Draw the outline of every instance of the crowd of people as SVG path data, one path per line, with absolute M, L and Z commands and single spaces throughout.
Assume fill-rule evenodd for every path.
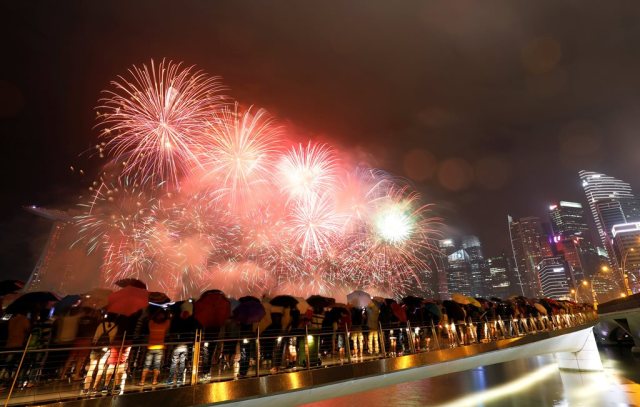
M 332 298 L 315 295 L 305 299 L 291 296 L 227 298 L 221 290 L 209 290 L 196 299 L 173 302 L 160 293 L 149 293 L 142 281 L 128 280 L 119 291 L 104 290 L 51 300 L 51 293 L 32 293 L 14 296 L 15 300 L 9 304 L 3 303 L 3 317 L 0 326 L 0 343 L 4 343 L 1 354 L 0 383 L 4 389 L 14 383 L 23 388 L 55 381 L 77 382 L 83 393 L 120 392 L 125 382 L 140 386 L 179 385 L 193 381 L 191 375 L 196 374 L 196 380 L 211 380 L 214 372 L 227 373 L 227 378 L 247 377 L 250 366 L 276 373 L 283 370 L 321 365 L 325 361 L 360 360 L 368 356 L 394 356 L 413 351 L 429 349 L 433 337 L 451 341 L 451 323 L 479 323 L 471 335 L 479 341 L 495 334 L 480 330 L 482 321 L 511 320 L 593 311 L 589 305 L 548 299 L 533 300 L 522 297 L 481 299 L 454 295 L 452 300 L 438 301 L 409 296 L 399 301 L 371 296 L 361 291 L 354 291 L 343 304 Z

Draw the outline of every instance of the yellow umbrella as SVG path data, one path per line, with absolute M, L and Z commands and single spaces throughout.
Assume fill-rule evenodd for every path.
M 465 296 L 462 294 L 458 293 L 454 293 L 451 297 L 453 301 L 459 304 L 466 305 L 470 303 L 469 301 L 469 297 Z
M 472 297 L 467 297 L 468 303 L 478 308 L 482 308 L 482 307 L 481 303 L 474 298 Z

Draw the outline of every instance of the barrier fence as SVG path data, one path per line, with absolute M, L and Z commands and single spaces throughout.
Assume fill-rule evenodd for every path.
M 198 330 L 187 336 L 169 336 L 161 349 L 128 339 L 126 333 L 114 343 L 102 347 L 92 346 L 89 338 L 76 339 L 75 346 L 63 346 L 40 349 L 28 346 L 23 349 L 0 351 L 0 399 L 5 406 L 44 403 L 121 394 L 128 392 L 151 391 L 164 388 L 254 377 L 352 363 L 358 363 L 372 359 L 387 358 L 494 341 L 582 325 L 596 319 L 596 313 L 577 313 L 504 320 L 458 322 L 413 326 L 409 323 L 367 328 L 316 330 L 306 328 L 290 331 L 286 336 L 265 332 L 247 332 L 223 333 Z

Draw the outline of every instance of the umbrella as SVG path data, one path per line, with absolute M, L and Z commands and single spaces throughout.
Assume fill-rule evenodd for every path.
M 124 288 L 130 286 L 131 286 L 147 290 L 147 284 L 142 281 L 138 279 L 132 278 L 126 278 L 116 281 L 115 284 L 116 286 Z
M 422 303 L 423 303 L 424 299 L 419 297 L 413 296 L 408 296 L 404 298 L 403 297 L 402 303 L 408 306 L 408 307 L 417 308 L 421 307 Z
M 321 310 L 334 304 L 335 304 L 335 299 L 327 297 L 324 297 L 320 295 L 312 295 L 306 299 L 306 302 L 317 311 L 321 312 Z
M 365 308 L 372 300 L 371 295 L 361 290 L 356 290 L 351 293 L 347 295 L 347 299 L 348 303 L 356 307 Z
M 23 281 L 19 280 L 3 280 L 5 281 L 0 281 L 0 296 L 3 296 L 12 293 L 14 293 L 20 290 L 24 287 L 25 283 Z
M 81 300 L 81 295 L 67 295 L 59 301 L 54 305 L 55 310 L 55 314 L 59 315 L 68 312 L 71 308 L 76 307 L 80 304 Z
M 454 301 L 444 300 L 443 305 L 445 309 L 450 321 L 452 322 L 465 321 L 466 315 L 463 309 L 460 304 Z
M 309 310 L 313 308 L 310 305 L 305 299 L 300 297 L 296 297 L 296 298 L 298 302 L 296 305 L 296 307 L 301 314 L 305 314 Z
M 60 298 L 52 292 L 31 292 L 22 295 L 11 303 L 7 308 L 6 312 L 10 314 L 16 313 L 18 311 L 28 311 L 34 309 L 37 305 L 48 309 L 51 303 L 59 302 Z
M 231 314 L 231 306 L 230 302 L 221 291 L 217 291 L 215 292 L 206 292 L 194 303 L 194 317 L 204 328 L 218 328 L 222 327 Z
M 263 306 L 260 302 L 250 301 L 245 302 L 241 302 L 233 311 L 233 318 L 237 321 L 243 324 L 250 324 L 258 322 L 262 320 L 266 313 Z
M 95 288 L 84 295 L 82 299 L 82 306 L 97 309 L 105 308 L 108 304 L 108 300 L 109 296 L 113 291 L 109 289 L 99 288 Z
M 438 318 L 442 318 L 442 312 L 440 308 L 437 304 L 433 303 L 425 303 L 424 307 L 425 307 L 426 312 L 427 311 Z
M 407 317 L 405 308 L 401 305 L 395 302 L 394 302 L 392 303 L 391 304 L 391 308 L 392 312 L 397 319 L 401 322 L 407 322 Z
M 545 307 L 539 303 L 535 303 L 534 306 L 542 315 L 547 315 L 548 313 Z
M 459 304 L 466 305 L 470 303 L 469 301 L 469 297 L 463 295 L 458 293 L 455 293 L 451 295 L 453 301 Z
M 142 309 L 148 307 L 149 298 L 149 294 L 147 290 L 133 286 L 127 286 L 109 295 L 108 300 L 107 311 L 112 313 L 119 314 L 126 316 L 129 316 Z
M 385 304 L 386 302 L 384 298 L 379 296 L 376 296 L 372 298 L 372 301 L 378 304 L 379 305 Z
M 12 303 L 22 295 L 18 293 L 11 293 L 3 296 L 2 295 L 1 301 L 1 305 L 3 310 L 5 309 Z
M 148 301 L 157 304 L 165 304 L 171 302 L 170 298 L 165 294 L 160 292 L 150 292 L 149 295 Z
M 474 306 L 478 308 L 482 308 L 482 304 L 479 301 L 472 297 L 467 297 L 468 303 L 469 304 Z
M 279 295 L 270 300 L 270 304 L 272 305 L 286 307 L 290 307 L 292 308 L 296 306 L 298 302 L 298 300 L 292 296 L 286 295 Z
M 242 303 L 249 302 L 253 302 L 262 303 L 262 301 L 256 297 L 252 296 L 243 296 L 238 299 L 239 302 Z

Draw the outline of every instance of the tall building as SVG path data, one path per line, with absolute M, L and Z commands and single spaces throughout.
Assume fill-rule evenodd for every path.
M 608 239 L 612 230 L 608 226 L 625 222 L 620 222 L 621 218 L 628 222 L 640 220 L 640 206 L 631 189 L 631 184 L 612 177 L 608 175 L 590 171 L 581 170 L 579 174 L 582 187 L 587 198 L 587 202 L 597 229 L 600 240 L 605 248 L 610 247 Z M 611 216 L 615 219 L 610 220 Z
M 640 221 L 640 204 L 633 194 L 630 184 L 605 174 L 581 170 L 579 175 L 596 227 L 599 239 L 607 251 L 612 267 L 619 268 L 621 260 L 617 258 L 612 243 L 612 229 L 614 225 L 619 224 Z
M 446 256 L 445 265 L 447 280 L 447 285 L 446 290 L 449 294 L 456 293 L 461 293 L 472 297 L 486 296 L 491 285 L 490 280 L 490 276 L 487 263 L 483 255 L 481 245 L 478 237 L 469 235 L 458 239 L 445 239 L 439 241 L 439 247 L 442 254 Z
M 491 286 L 490 275 L 487 263 L 483 255 L 481 245 L 478 236 L 464 236 L 461 243 L 461 247 L 465 250 L 469 257 L 469 262 L 471 273 L 471 288 L 472 296 L 477 297 L 485 297 L 490 291 Z
M 488 297 L 493 297 L 506 298 L 510 296 L 519 294 L 519 288 L 517 284 L 517 277 L 515 274 L 515 268 L 511 257 L 504 253 L 488 258 L 487 261 L 491 287 L 485 295 Z
M 448 287 L 449 294 L 460 293 L 466 296 L 472 296 L 473 294 L 471 280 L 471 267 L 469 254 L 462 248 L 450 254 L 447 258 L 448 265 L 447 269 Z
M 587 238 L 589 241 L 588 232 L 588 228 L 584 214 L 584 211 L 581 204 L 579 203 L 567 201 L 560 201 L 559 203 L 550 205 L 549 210 L 549 215 L 554 235 L 567 236 L 581 236 Z
M 542 294 L 546 297 L 557 299 L 566 299 L 570 298 L 571 286 L 569 282 L 568 269 L 567 265 L 562 256 L 551 256 L 543 259 L 537 266 L 541 284 Z
M 508 216 L 508 223 L 513 254 L 515 262 L 517 267 L 521 294 L 528 297 L 538 297 L 541 293 L 541 284 L 538 276 L 537 265 L 541 262 L 543 258 L 551 256 L 551 250 L 547 240 L 544 236 L 540 220 L 538 217 L 526 217 L 515 220 L 510 216 Z
M 626 274 L 630 290 L 634 292 L 640 291 L 640 222 L 627 223 L 614 225 L 612 229 L 612 236 L 613 238 L 612 245 L 616 255 L 620 262 L 621 278 L 622 281 L 622 271 Z M 621 288 L 625 288 L 623 283 Z

